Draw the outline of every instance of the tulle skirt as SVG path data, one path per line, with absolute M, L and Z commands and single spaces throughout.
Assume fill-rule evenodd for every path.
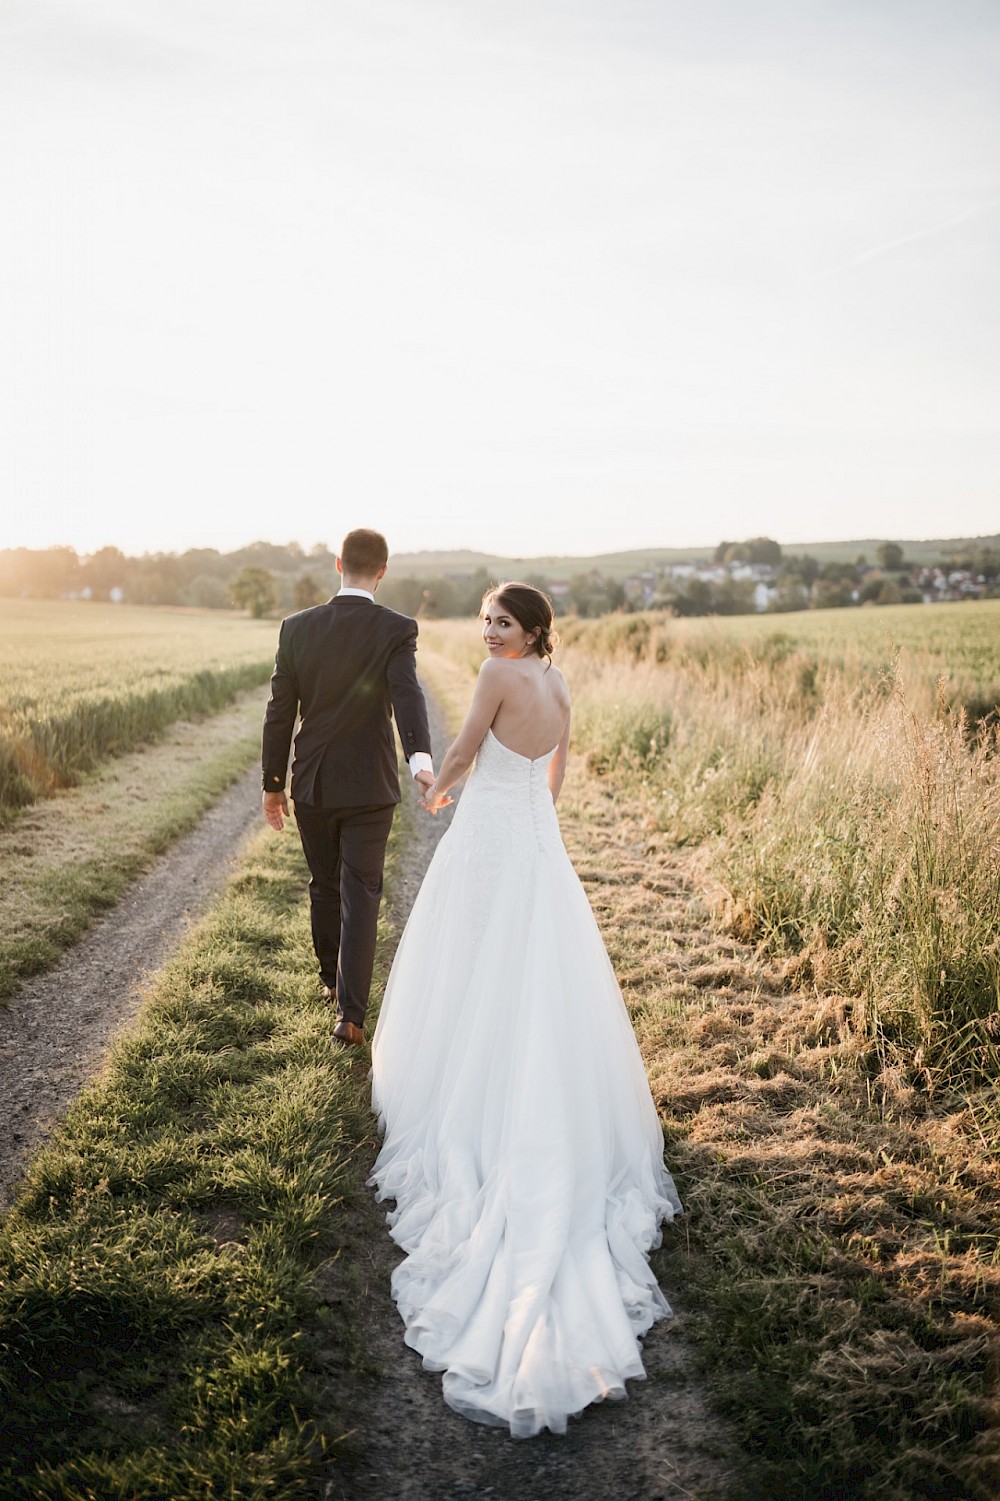
M 484 859 L 480 840 L 457 817 L 435 854 L 399 945 L 373 1043 L 373 1101 L 385 1138 L 371 1176 L 379 1199 L 396 1201 L 387 1223 L 406 1256 L 392 1276 L 392 1292 L 405 1325 L 405 1339 L 442 1378 L 445 1400 L 468 1419 L 508 1426 L 516 1437 L 566 1429 L 567 1418 L 597 1399 L 625 1396 L 625 1380 L 644 1376 L 638 1338 L 670 1310 L 646 1259 L 680 1204 L 662 1159 L 662 1133 L 629 1019 L 589 903 L 560 840 L 537 840 L 528 857 Z

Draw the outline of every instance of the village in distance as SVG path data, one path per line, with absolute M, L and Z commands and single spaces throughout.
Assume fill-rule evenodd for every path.
M 951 601 L 1000 597 L 1000 534 L 991 536 L 930 541 L 854 541 L 783 546 L 766 536 L 686 550 L 665 548 L 583 557 L 511 558 L 467 551 L 396 554 L 379 592 L 380 603 L 422 618 L 460 617 L 477 614 L 483 592 L 498 580 L 519 577 L 548 591 L 559 614 L 592 617 L 615 612 L 658 610 L 681 616 L 729 615 Z M 242 609 L 257 617 L 281 615 L 325 601 L 337 590 L 336 553 L 325 543 L 306 551 L 296 543 L 276 544 L 260 541 L 228 553 L 206 548 L 129 557 L 113 545 L 83 556 L 70 547 L 0 549 L 0 597 L 81 600 L 208 609 Z

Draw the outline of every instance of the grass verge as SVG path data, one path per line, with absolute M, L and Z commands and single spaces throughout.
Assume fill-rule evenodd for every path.
M 271 664 L 260 662 L 216 671 L 202 670 L 170 686 L 74 703 L 66 712 L 40 717 L 21 710 L 18 724 L 5 730 L 5 739 L 0 744 L 0 812 L 8 813 L 62 787 L 71 786 L 109 755 L 118 754 L 148 740 L 179 719 L 216 712 L 232 702 L 237 693 L 263 684 Z
M 82 785 L 23 812 L 9 829 L 0 830 L 0 852 L 6 877 L 0 893 L 0 1000 L 11 995 L 24 979 L 51 966 L 84 933 L 96 915 L 115 904 L 130 882 L 176 838 L 191 828 L 209 805 L 250 766 L 259 750 L 260 696 L 248 693 L 237 705 L 198 723 L 184 722 L 171 726 L 155 745 L 123 756 L 89 776 Z
M 53 1141 L 33 1162 L 20 1199 L 0 1227 L 0 1492 L 13 1501 L 192 1501 L 196 1498 L 280 1498 L 311 1494 L 352 1443 L 337 1396 L 364 1361 L 352 1312 L 357 1276 L 342 1250 L 352 1237 L 350 1203 L 365 1172 L 355 1144 L 369 1136 L 367 1061 L 332 1044 L 330 1011 L 319 1000 L 298 840 L 263 831 L 214 910 L 160 975 L 135 1029 L 116 1046 L 106 1076 L 82 1095 Z M 383 923 L 377 991 L 383 986 L 392 936 Z M 394 832 L 387 873 L 390 883 L 399 837 Z
M 985 1501 L 1000 1492 L 1000 1148 L 1000 1091 L 977 1073 L 964 1089 L 926 1089 L 881 1050 L 855 1016 L 858 1001 L 842 993 L 823 993 L 800 958 L 728 934 L 698 894 L 713 887 L 716 851 L 678 848 L 662 811 L 662 781 L 644 777 L 626 757 L 618 772 L 601 776 L 580 757 L 573 759 L 559 807 L 564 837 L 599 921 L 634 1024 L 664 1126 L 667 1158 L 688 1212 L 680 1233 L 668 1232 L 655 1266 L 668 1294 L 677 1292 L 710 1396 L 732 1422 L 756 1472 L 742 1475 L 736 1493 L 791 1501 Z M 430 648 L 422 665 L 455 715 L 467 701 L 472 672 L 461 687 L 458 650 L 439 662 Z

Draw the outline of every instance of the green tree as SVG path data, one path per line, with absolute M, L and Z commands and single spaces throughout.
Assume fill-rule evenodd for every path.
M 420 608 L 423 600 L 424 585 L 421 580 L 407 576 L 396 576 L 390 572 L 380 584 L 377 596 L 378 602 L 405 615 L 415 616 Z
M 816 609 L 841 608 L 849 606 L 852 602 L 850 585 L 846 580 L 840 581 L 833 577 L 820 577 L 812 583 L 809 599 L 809 608 Z
M 903 597 L 900 585 L 895 580 L 885 579 L 882 584 L 875 601 L 877 605 L 892 605 L 901 603 Z
M 246 566 L 230 581 L 229 588 L 230 597 L 237 608 L 246 608 L 253 618 L 261 618 L 275 607 L 277 596 L 274 577 L 268 569 L 255 566 Z
M 752 564 L 776 567 L 780 565 L 782 558 L 782 550 L 779 543 L 768 537 L 757 537 L 750 540 L 745 544 L 748 560 Z
M 809 588 L 813 580 L 807 585 L 798 574 L 789 573 L 779 579 L 775 592 L 767 607 L 768 612 L 779 613 L 801 610 L 808 607 L 809 599 Z
M 78 587 L 80 561 L 74 549 L 64 546 L 57 546 L 52 548 L 36 550 L 24 548 L 7 549 L 0 553 L 0 591 L 5 595 L 28 597 L 54 597 L 69 593 Z
M 798 556 L 786 557 L 783 562 L 779 577 L 798 581 L 808 589 L 820 573 L 820 566 L 817 560 L 809 554 L 803 554 Z
M 876 548 L 876 557 L 879 564 L 885 571 L 894 571 L 902 567 L 904 559 L 903 548 L 896 542 L 883 542 Z
M 182 592 L 182 600 L 184 604 L 197 608 L 208 609 L 221 609 L 226 607 L 229 602 L 226 587 L 223 581 L 211 574 L 200 574 L 195 576 Z
M 684 616 L 698 616 L 713 613 L 713 591 L 710 582 L 694 576 L 686 582 L 682 592 L 677 595 L 673 606 L 677 613 Z
M 422 617 L 432 619 L 453 617 L 459 612 L 457 606 L 457 589 L 453 581 L 444 577 L 436 577 L 425 581 L 419 612 Z
M 126 597 L 129 603 L 137 603 L 147 605 L 174 605 L 182 603 L 184 586 L 189 581 L 185 567 L 178 555 L 171 553 L 144 554 L 140 559 L 132 559 L 126 583 Z
M 769 537 L 756 537 L 740 543 L 719 543 L 715 549 L 714 560 L 716 564 L 747 563 L 754 565 L 779 566 L 782 560 L 781 545 Z
M 91 589 L 93 597 L 97 599 L 108 599 L 112 588 L 124 586 L 128 573 L 128 560 L 118 547 L 108 546 L 99 550 L 86 559 L 81 568 L 83 583 Z
M 293 589 L 293 605 L 297 612 L 324 603 L 327 596 L 321 585 L 312 573 L 306 572 L 296 579 Z
M 711 603 L 713 612 L 722 615 L 738 615 L 754 613 L 754 583 L 750 580 L 734 580 L 728 577 L 713 586 Z

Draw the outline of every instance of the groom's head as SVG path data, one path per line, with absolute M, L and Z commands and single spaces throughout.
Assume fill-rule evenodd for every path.
M 364 587 L 373 588 L 385 573 L 388 556 L 387 541 L 381 533 L 367 528 L 351 530 L 344 538 L 337 562 L 338 571 L 342 574 L 345 585 L 349 587 Z

